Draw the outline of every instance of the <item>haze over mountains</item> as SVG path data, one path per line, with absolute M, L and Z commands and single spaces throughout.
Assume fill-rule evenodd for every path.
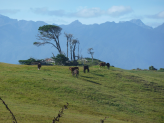
M 94 58 L 99 59 L 103 61 L 108 62 L 116 67 L 127 69 L 137 69 L 135 68 L 148 69 L 152 64 L 156 69 L 164 68 L 164 24 L 161 25 L 155 28 L 150 27 L 145 25 L 141 20 L 137 19 L 133 19 L 133 20 L 122 22 L 117 23 L 113 22 L 108 22 L 100 24 L 85 25 L 81 23 L 77 20 L 68 25 L 59 25 L 62 29 L 62 33 L 60 37 L 60 42 L 62 51 L 66 53 L 66 37 L 64 37 L 64 32 L 73 34 L 74 38 L 78 38 L 80 42 L 80 54 L 84 57 L 91 57 L 87 52 L 87 48 L 93 48 Z M 36 36 L 37 35 L 39 26 L 47 25 L 47 23 L 40 21 L 35 22 L 33 21 L 29 21 L 12 19 L 2 15 L 0 15 L 0 62 L 10 63 L 14 64 L 18 64 L 18 60 L 23 60 L 27 59 L 31 57 L 38 59 L 40 59 L 52 57 L 52 52 L 57 56 L 58 52 L 55 48 L 50 45 L 48 45 L 37 47 L 33 45 L 33 42 L 37 41 Z

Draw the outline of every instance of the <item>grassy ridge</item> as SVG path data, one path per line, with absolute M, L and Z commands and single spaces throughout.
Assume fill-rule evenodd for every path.
M 109 116 L 109 118 L 105 120 L 105 123 L 152 123 L 159 123 L 164 122 L 164 72 L 144 71 L 140 71 L 124 70 L 117 68 L 112 67 L 110 70 L 104 69 L 99 69 L 99 66 L 92 66 L 89 73 L 83 73 L 82 67 L 80 67 L 80 74 L 78 79 L 72 76 L 67 66 L 42 66 L 41 70 L 37 70 L 37 66 L 19 65 L 14 65 L 10 64 L 0 63 L 0 97 L 3 99 L 14 114 L 18 122 L 19 123 L 48 123 L 52 122 L 53 117 L 55 117 L 63 105 L 65 105 L 67 101 L 69 103 L 68 110 L 65 111 L 63 117 L 59 118 L 61 123 L 99 123 L 105 116 Z M 6 110 L 4 105 L 0 102 L 0 123 L 12 123 L 12 118 L 8 111 Z

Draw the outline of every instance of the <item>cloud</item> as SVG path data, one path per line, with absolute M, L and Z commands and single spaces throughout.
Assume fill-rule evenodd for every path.
M 75 13 L 69 14 L 72 16 L 86 18 L 97 17 L 102 15 L 106 12 L 104 11 L 99 8 L 84 8 L 80 10 L 79 10 Z
M 132 11 L 131 7 L 119 6 L 114 6 L 106 10 L 102 10 L 99 8 L 88 8 L 84 7 L 86 8 L 81 8 L 75 12 L 67 12 L 67 13 L 63 10 L 48 10 L 48 8 L 47 7 L 41 8 L 31 8 L 31 11 L 37 14 L 51 15 L 58 16 L 76 17 L 86 18 L 90 18 L 97 17 L 105 15 L 105 16 L 118 17 L 119 17 L 132 12 L 133 10 Z
M 112 7 L 107 10 L 107 14 L 110 16 L 112 16 L 116 17 L 120 16 L 133 12 L 132 8 L 131 7 L 119 6 L 114 6 Z
M 15 9 L 0 9 L 0 13 L 3 14 L 15 14 L 19 12 L 21 10 Z
M 50 15 L 60 16 L 64 16 L 65 15 L 65 11 L 63 10 L 48 10 L 48 8 L 46 7 L 42 8 L 30 8 L 31 11 L 37 14 Z
M 164 11 L 162 11 L 154 15 L 148 15 L 147 17 L 155 19 L 164 19 Z
M 107 16 L 118 17 L 122 16 L 126 14 L 128 14 L 134 11 L 132 9 L 131 7 L 119 6 L 114 6 L 112 7 L 107 10 L 102 10 L 99 8 L 84 8 L 77 11 L 77 12 L 72 14 L 72 16 L 80 17 L 85 18 L 89 18 L 101 16 L 105 15 Z

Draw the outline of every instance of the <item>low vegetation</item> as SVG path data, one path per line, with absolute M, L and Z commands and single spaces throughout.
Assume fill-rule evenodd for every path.
M 90 65 L 90 69 L 89 73 L 83 73 L 83 67 L 79 65 L 79 74 L 78 78 L 72 76 L 68 66 L 42 66 L 40 70 L 37 69 L 37 65 L 19 65 L 0 63 L 0 98 L 4 100 L 5 103 L 13 113 L 18 123 L 51 123 L 61 111 L 61 107 L 67 103 L 69 103 L 68 110 L 64 111 L 64 115 L 60 119 L 59 123 L 99 123 L 103 119 L 105 123 L 160 123 L 164 122 L 164 72 L 155 71 L 133 70 L 125 70 L 114 67 L 110 67 L 110 69 L 104 68 L 99 69 L 99 65 Z M 13 118 L 9 111 L 6 108 L 2 100 L 0 103 L 0 123 L 12 123 Z

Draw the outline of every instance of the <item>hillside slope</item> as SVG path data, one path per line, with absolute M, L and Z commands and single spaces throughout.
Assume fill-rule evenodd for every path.
M 7 63 L 0 63 L 0 96 L 5 102 L 14 114 L 16 118 L 18 123 L 50 123 L 57 114 L 63 105 L 65 105 L 67 101 L 69 104 L 68 109 L 64 111 L 64 113 L 59 122 L 62 123 L 99 123 L 101 118 L 102 119 L 107 116 L 110 117 L 105 120 L 105 123 L 159 123 L 164 122 L 164 72 L 127 70 L 112 67 L 108 71 L 106 67 L 99 69 L 99 66 L 92 66 L 89 73 L 83 73 L 82 67 L 80 67 L 80 74 L 78 79 L 72 76 L 70 72 L 66 66 L 42 66 L 41 70 L 38 70 L 36 66 L 5 64 Z M 0 104 L 0 119 L 1 123 L 12 123 L 12 118 L 9 112 L 1 102 Z

